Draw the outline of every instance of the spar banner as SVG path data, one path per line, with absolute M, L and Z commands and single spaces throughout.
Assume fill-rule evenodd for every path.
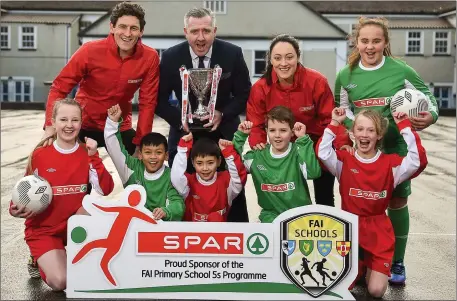
M 357 276 L 358 240 L 358 216 L 328 206 L 312 205 L 296 208 L 283 213 L 272 224 L 248 223 L 163 222 L 154 220 L 150 211 L 145 208 L 146 192 L 142 186 L 130 185 L 124 190 L 120 200 L 104 199 L 89 195 L 84 198 L 83 205 L 90 215 L 78 215 L 70 217 L 68 225 L 67 268 L 67 298 L 104 298 L 238 300 L 311 300 L 315 299 L 338 300 L 354 300 L 348 288 Z

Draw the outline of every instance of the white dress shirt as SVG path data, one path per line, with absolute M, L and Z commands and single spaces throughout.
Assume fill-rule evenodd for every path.
M 199 58 L 194 52 L 190 46 L 189 47 L 189 48 L 192 60 L 193 68 L 198 68 L 199 62 Z M 209 50 L 206 54 L 203 62 L 205 66 L 205 68 L 209 68 L 210 67 L 210 63 L 212 52 L 212 45 Z

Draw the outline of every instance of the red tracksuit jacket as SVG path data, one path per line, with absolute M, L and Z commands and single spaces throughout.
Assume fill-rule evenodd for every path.
M 159 56 L 155 50 L 143 44 L 139 38 L 133 55 L 122 60 L 118 53 L 118 47 L 111 33 L 107 38 L 85 43 L 76 51 L 67 64 L 53 81 L 47 101 L 45 126 L 50 126 L 53 106 L 56 100 L 66 97 L 71 90 L 79 83 L 79 89 L 75 97 L 83 108 L 83 129 L 103 132 L 108 110 L 112 105 L 120 104 L 123 120 L 121 132 L 132 128 L 132 99 L 136 90 L 140 87 L 139 98 L 139 114 L 136 135 L 132 142 L 138 146 L 141 138 L 152 130 L 152 125 L 157 99 L 159 76 Z
M 252 86 L 247 104 L 247 120 L 253 122 L 253 127 L 249 139 L 249 144 L 252 147 L 260 143 L 267 143 L 267 138 L 265 124 L 266 114 L 273 108 L 280 105 L 290 108 L 294 115 L 296 121 L 305 124 L 307 133 L 315 143 L 322 135 L 324 130 L 331 120 L 331 113 L 334 107 L 334 98 L 326 78 L 322 74 L 315 70 L 303 66 L 299 64 L 295 73 L 293 85 L 284 89 L 278 82 L 278 78 L 274 70 L 272 70 L 272 85 L 268 86 L 265 78 L 260 79 Z M 348 134 L 338 138 L 336 145 L 341 146 L 349 143 Z

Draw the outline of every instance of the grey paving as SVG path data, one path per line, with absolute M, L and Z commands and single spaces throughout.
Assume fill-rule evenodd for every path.
M 456 300 L 456 119 L 452 117 L 441 117 L 437 124 L 420 133 L 428 153 L 429 165 L 422 175 L 413 181 L 413 192 L 409 202 L 411 218 L 411 227 L 406 259 L 408 279 L 405 287 L 390 287 L 384 298 L 388 300 Z M 12 218 L 7 211 L 13 185 L 22 177 L 27 161 L 27 157 L 41 137 L 44 115 L 44 111 L 13 111 L 1 110 L 1 117 L 1 300 L 56 300 L 65 299 L 65 293 L 54 293 L 40 280 L 29 279 L 26 266 L 28 255 L 27 247 L 23 239 L 23 220 Z M 246 190 L 251 221 L 256 221 L 259 212 L 252 184 L 249 180 Z M 121 190 L 120 180 L 109 157 L 103 148 L 100 152 L 108 169 L 113 175 L 117 187 L 110 198 L 114 198 Z M 154 131 L 168 134 L 168 125 L 157 117 L 154 121 Z M 356 288 L 354 294 L 358 300 L 368 300 L 364 288 Z M 340 202 L 336 184 L 335 191 L 338 207 Z M 312 183 L 310 189 L 313 196 Z

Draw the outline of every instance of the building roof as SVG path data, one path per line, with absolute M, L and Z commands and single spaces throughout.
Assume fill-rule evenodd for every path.
M 436 19 L 416 19 L 412 20 L 408 19 L 398 20 L 389 20 L 389 28 L 394 29 L 449 29 L 454 28 L 446 19 Z
M 108 11 L 121 1 L 89 1 L 83 0 L 85 1 L 0 1 L 1 8 L 8 10 L 39 10 L 62 11 Z
M 26 15 L 10 14 L 2 15 L 1 23 L 19 23 L 42 24 L 70 24 L 79 18 L 79 16 L 73 15 Z
M 405 14 L 409 15 L 416 14 L 433 14 L 437 15 L 456 10 L 456 1 L 302 1 L 319 13 L 324 14 L 375 14 L 379 15 L 386 14 Z

